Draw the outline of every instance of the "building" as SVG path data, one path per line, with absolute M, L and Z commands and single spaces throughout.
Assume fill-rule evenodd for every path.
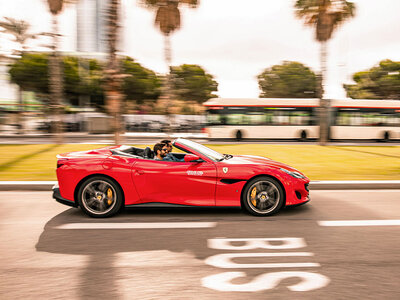
M 8 73 L 8 66 L 12 61 L 12 59 L 6 56 L 2 56 L 0 59 L 0 104 L 12 104 L 17 102 L 18 100 L 18 87 L 16 84 L 12 84 L 10 81 L 10 77 Z
M 107 27 L 106 24 L 106 13 L 108 2 L 108 0 L 80 0 L 77 4 L 77 32 L 76 36 L 77 42 L 77 52 L 85 52 L 94 54 L 97 53 L 107 53 L 106 32 Z

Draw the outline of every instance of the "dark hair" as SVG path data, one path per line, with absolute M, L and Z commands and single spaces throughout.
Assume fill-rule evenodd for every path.
M 158 151 L 161 151 L 164 146 L 166 146 L 166 144 L 164 143 L 159 143 L 155 144 L 155 145 L 153 149 L 154 153 L 157 157 L 158 154 Z
M 159 143 L 162 143 L 168 145 L 172 143 L 171 140 L 163 140 Z

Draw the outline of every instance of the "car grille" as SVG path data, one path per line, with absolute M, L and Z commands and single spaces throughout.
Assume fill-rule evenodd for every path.
M 307 184 L 309 183 L 305 184 L 305 189 L 308 193 L 309 191 L 309 186 L 308 188 L 309 184 Z

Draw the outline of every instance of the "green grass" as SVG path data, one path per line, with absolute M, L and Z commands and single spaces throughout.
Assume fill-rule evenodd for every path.
M 263 156 L 291 165 L 304 173 L 312 180 L 400 180 L 400 146 L 333 146 L 301 145 L 275 145 L 253 144 L 217 145 L 210 144 L 209 147 L 221 153 L 238 154 L 247 154 Z M 99 145 L 82 144 L 66 145 L 0 145 L 0 181 L 17 180 L 56 180 L 55 168 L 56 164 L 56 154 L 74 151 L 88 150 L 103 147 Z M 145 145 L 137 145 L 137 147 L 145 148 Z

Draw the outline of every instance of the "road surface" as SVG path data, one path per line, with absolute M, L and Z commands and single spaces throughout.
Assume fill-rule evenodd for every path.
M 50 192 L 0 192 L 0 299 L 232 299 L 400 299 L 400 250 L 400 190 L 334 191 L 311 191 L 312 201 L 306 205 L 285 210 L 272 217 L 262 218 L 250 216 L 239 209 L 181 208 L 143 208 L 129 209 L 112 219 L 93 219 L 85 216 L 80 210 L 67 207 L 52 200 Z

